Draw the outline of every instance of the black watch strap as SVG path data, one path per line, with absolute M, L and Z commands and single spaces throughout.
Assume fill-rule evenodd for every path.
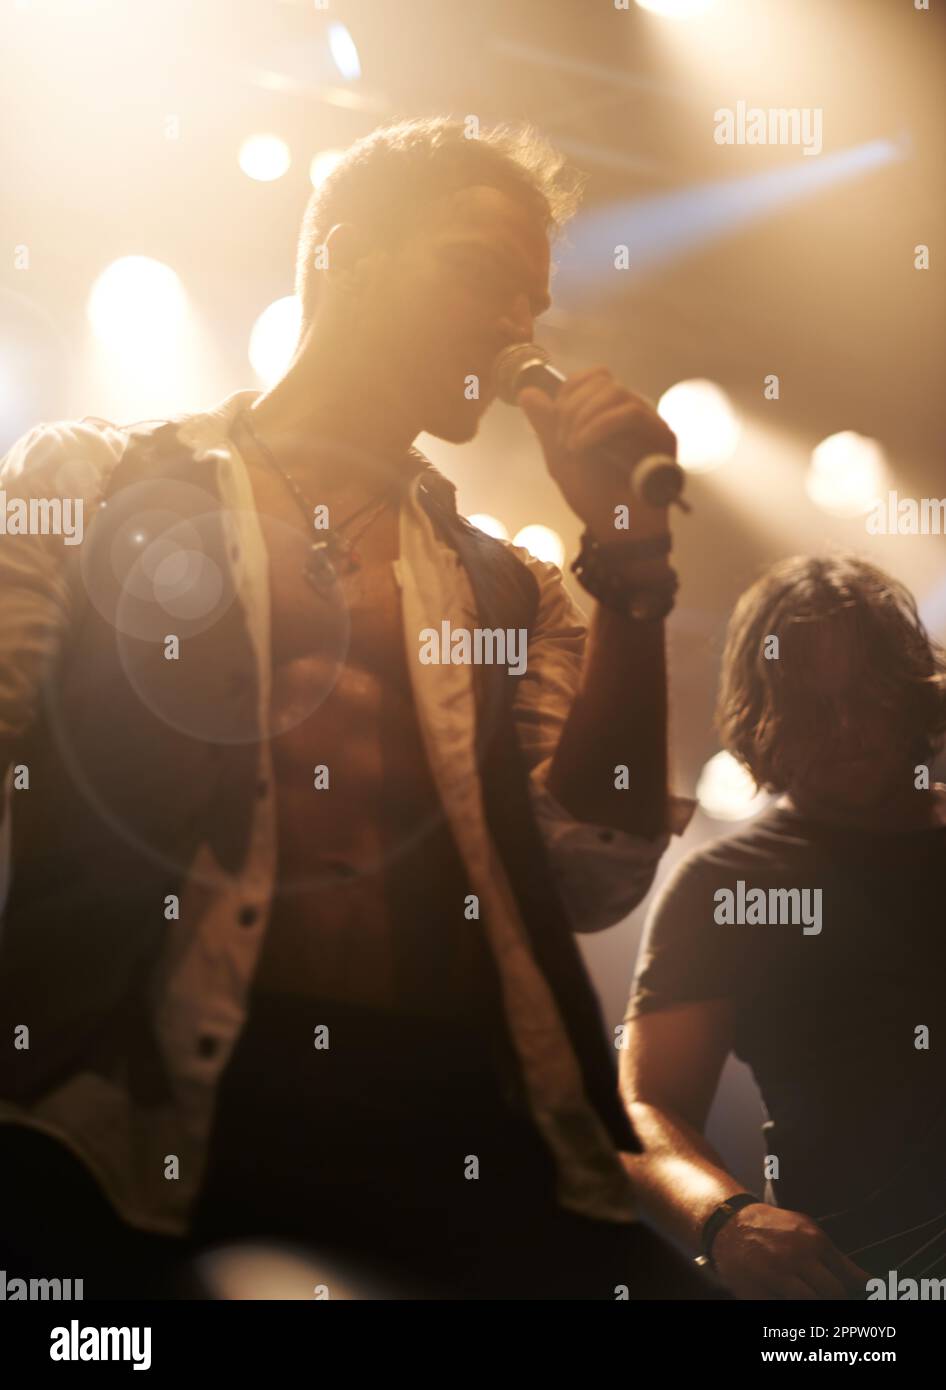
M 701 1235 L 701 1256 L 699 1262 L 715 1268 L 712 1257 L 712 1250 L 715 1239 L 725 1224 L 736 1214 L 747 1206 L 761 1203 L 761 1199 L 748 1191 L 731 1196 L 717 1206 L 704 1223 Z

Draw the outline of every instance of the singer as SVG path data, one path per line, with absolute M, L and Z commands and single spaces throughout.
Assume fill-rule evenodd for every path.
M 518 393 L 549 471 L 586 530 L 576 570 L 593 599 L 589 630 L 554 567 L 478 531 L 456 513 L 453 485 L 412 446 L 420 431 L 457 443 L 471 440 L 496 390 L 492 370 L 503 348 L 529 341 L 548 300 L 550 239 L 577 203 L 577 180 L 538 137 L 497 132 L 473 141 L 446 119 L 382 128 L 356 145 L 307 205 L 297 253 L 303 328 L 289 369 L 270 391 L 239 390 L 213 409 L 141 428 L 88 419 L 38 427 L 13 446 L 0 471 L 8 496 L 48 496 L 67 461 L 92 465 L 81 566 L 53 535 L 6 535 L 0 546 L 0 767 L 28 768 L 29 790 L 12 792 L 14 872 L 0 944 L 0 1181 L 19 1201 L 4 1213 L 2 1264 L 85 1275 L 87 1295 L 169 1292 L 165 1271 L 210 1242 L 258 1235 L 344 1252 L 395 1291 L 466 1298 L 715 1296 L 701 1276 L 640 1224 L 622 1153 L 639 1148 L 618 1096 L 613 1050 L 573 937 L 618 923 L 641 899 L 685 807 L 668 795 L 663 617 L 674 601 L 667 508 L 647 506 L 631 488 L 635 463 L 674 452 L 674 438 L 650 406 L 597 366 L 564 380 L 554 399 L 533 386 Z M 418 661 L 418 633 L 471 626 L 528 632 L 527 672 Z M 627 506 L 631 529 L 614 530 L 615 510 Z

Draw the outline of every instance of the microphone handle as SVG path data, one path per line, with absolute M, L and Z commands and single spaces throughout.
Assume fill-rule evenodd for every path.
M 647 456 L 636 465 L 631 474 L 632 491 L 639 500 L 653 507 L 661 507 L 676 503 L 688 511 L 687 505 L 680 500 L 685 480 L 684 469 L 668 455 L 653 454 Z M 537 387 L 554 400 L 561 385 L 568 378 L 550 363 L 544 362 L 527 366 L 520 372 L 516 381 L 517 392 L 528 387 Z M 618 443 L 613 442 L 599 451 L 610 463 L 627 464 Z

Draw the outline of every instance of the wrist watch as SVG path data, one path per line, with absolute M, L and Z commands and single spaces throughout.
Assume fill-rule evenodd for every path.
M 709 1267 L 715 1271 L 716 1267 L 712 1257 L 712 1248 L 715 1240 L 721 1229 L 733 1216 L 746 1207 L 755 1204 L 761 1204 L 761 1199 L 749 1192 L 743 1192 L 734 1195 L 721 1202 L 711 1213 L 704 1224 L 701 1235 L 701 1253 L 694 1262 L 701 1267 Z

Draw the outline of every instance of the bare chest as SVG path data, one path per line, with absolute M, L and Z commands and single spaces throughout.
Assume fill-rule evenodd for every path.
M 418 919 L 416 893 L 422 889 L 425 912 L 444 912 L 450 921 L 463 894 L 463 872 L 443 818 L 420 733 L 404 639 L 401 598 L 392 563 L 398 558 L 398 513 L 393 507 L 375 518 L 360 537 L 357 522 L 349 529 L 359 562 L 324 595 L 305 576 L 311 544 L 325 535 L 311 527 L 280 478 L 249 468 L 265 548 L 269 582 L 272 683 L 270 702 L 270 744 L 275 782 L 280 887 L 257 977 L 265 987 L 386 1006 L 393 998 L 419 1006 L 429 993 L 429 965 L 406 967 L 403 924 Z M 351 498 L 328 503 L 332 523 L 343 519 L 360 504 Z M 329 781 L 320 789 L 314 786 L 313 769 L 328 769 Z
M 250 475 L 268 558 L 271 657 L 274 676 L 303 664 L 312 669 L 329 666 L 404 688 L 407 678 L 402 630 L 401 601 L 393 565 L 398 556 L 398 512 L 393 505 L 377 516 L 367 512 L 339 534 L 352 537 L 355 564 L 336 563 L 337 581 L 318 590 L 306 575 L 313 544 L 325 539 L 326 531 L 308 527 L 301 510 L 280 479 L 251 466 Z M 328 507 L 331 522 L 341 521 L 359 505 L 356 499 L 354 507 L 343 502 Z

